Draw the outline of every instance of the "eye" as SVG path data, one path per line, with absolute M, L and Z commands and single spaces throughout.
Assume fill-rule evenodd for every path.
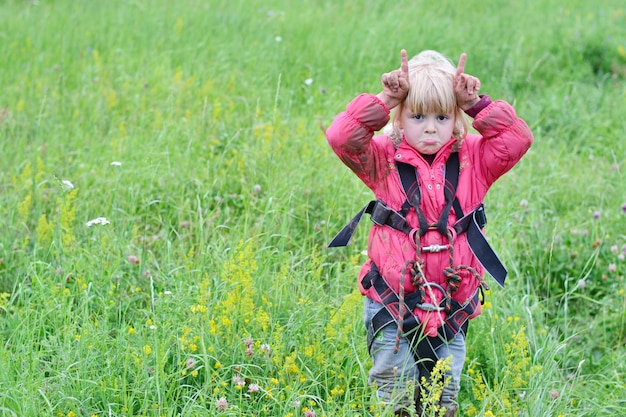
M 437 116 L 437 118 L 439 121 L 443 121 L 448 119 L 449 118 L 448 115 L 444 115 L 446 114 Z
M 422 120 L 424 117 L 424 115 L 420 114 L 416 114 L 412 116 L 413 119 L 418 120 Z

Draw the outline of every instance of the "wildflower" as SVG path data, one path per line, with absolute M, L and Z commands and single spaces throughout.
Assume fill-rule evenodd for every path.
M 621 208 L 623 213 L 626 214 L 626 203 L 622 204 Z
M 152 352 L 152 348 L 148 345 L 146 344 L 145 346 L 144 344 L 143 351 L 146 355 L 150 355 Z
M 140 262 L 139 258 L 137 256 L 133 255 L 129 255 L 128 257 L 128 261 L 133 264 L 136 265 L 138 265 Z
M 90 227 L 96 224 L 106 225 L 111 223 L 105 218 L 103 217 L 99 217 L 86 222 L 85 226 Z
M 228 404 L 227 400 L 223 397 L 221 397 L 221 398 L 217 400 L 216 405 L 218 411 L 224 411 L 228 408 Z
M 580 279 L 578 282 L 578 287 L 581 287 L 579 288 L 584 289 L 586 286 L 586 281 L 584 279 Z
M 190 370 L 191 370 L 195 369 L 196 365 L 196 361 L 194 358 L 190 358 L 186 361 L 185 366 L 186 368 Z
M 598 219 L 602 216 L 601 215 L 600 211 L 594 211 L 592 214 L 592 218 L 594 219 Z
M 550 397 L 554 400 L 558 399 L 559 397 L 559 392 L 555 389 L 554 389 L 550 391 Z
M 254 195 L 258 195 L 261 191 L 261 186 L 259 184 L 255 184 L 253 187 L 253 193 Z
M 275 39 L 276 42 L 280 42 L 282 41 L 282 37 L 280 36 L 276 36 Z
M 118 161 L 114 161 L 110 163 L 110 166 L 113 166 L 118 167 L 122 165 L 122 163 Z
M 248 390 L 249 393 L 255 393 L 259 391 L 260 389 L 260 387 L 256 384 L 250 384 Z
M 304 416 L 307 417 L 315 417 L 316 415 L 315 411 L 309 409 L 304 412 Z
M 313 79 L 311 78 L 307 78 L 307 80 L 306 78 L 304 82 L 305 84 L 306 85 L 311 85 L 313 83 Z
M 293 405 L 295 408 L 299 408 L 301 406 L 301 402 L 299 400 L 295 400 L 293 403 Z
M 526 199 L 522 199 L 519 203 L 519 207 L 524 208 L 528 206 L 528 201 Z
M 608 270 L 609 272 L 614 273 L 616 272 L 617 268 L 615 263 L 611 263 L 610 265 L 609 263 Z
M 75 188 L 72 182 L 68 180 L 62 180 L 62 183 L 68 191 L 73 189 Z
M 166 290 L 162 293 L 165 295 L 171 295 L 173 294 L 172 291 Z
M 239 375 L 234 375 L 233 378 L 233 383 L 236 387 L 240 388 L 245 386 L 246 383 L 245 382 L 243 378 Z
M 617 255 L 619 251 L 618 246 L 616 245 L 612 245 L 610 249 L 612 254 Z
M 254 343 L 253 339 L 248 337 L 244 341 L 245 346 L 249 348 L 250 347 L 252 347 Z

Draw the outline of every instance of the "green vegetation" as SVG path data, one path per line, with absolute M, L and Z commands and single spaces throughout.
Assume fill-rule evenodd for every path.
M 626 9 L 622 0 L 432 1 L 397 2 L 355 1 L 155 0 L 4 0 L 0 6 L 0 292 L 0 416 L 341 416 L 390 415 L 380 404 L 371 404 L 361 299 L 355 284 L 366 240 L 367 224 L 362 225 L 349 248 L 329 250 L 325 244 L 372 195 L 329 150 L 322 129 L 359 92 L 379 92 L 379 75 L 397 65 L 401 47 L 411 54 L 434 48 L 456 60 L 462 51 L 468 54 L 466 71 L 481 78 L 483 92 L 512 102 L 534 131 L 537 142 L 519 165 L 494 187 L 486 202 L 489 220 L 486 232 L 510 271 L 506 290 L 493 285 L 482 316 L 472 322 L 460 402 L 462 416 L 626 416 L 626 205 L 626 116 Z

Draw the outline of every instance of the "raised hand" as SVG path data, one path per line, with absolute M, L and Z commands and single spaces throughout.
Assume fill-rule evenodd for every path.
M 480 89 L 480 80 L 473 76 L 465 73 L 466 54 L 462 53 L 459 59 L 459 62 L 456 71 L 454 81 L 454 87 L 457 103 L 463 110 L 468 110 L 480 101 L 478 93 Z
M 403 101 L 408 93 L 410 84 L 409 81 L 409 77 L 408 62 L 406 50 L 402 49 L 401 52 L 401 64 L 400 69 L 394 70 L 388 73 L 384 73 L 381 77 L 381 80 L 383 91 L 377 95 L 391 110 Z

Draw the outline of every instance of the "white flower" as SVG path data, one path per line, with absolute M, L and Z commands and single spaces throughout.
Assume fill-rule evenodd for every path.
M 307 85 L 311 85 L 313 83 L 313 79 L 312 78 L 308 78 L 303 82 Z
M 116 166 L 118 167 L 122 165 L 122 163 L 118 161 L 114 161 L 109 164 L 112 166 Z
M 105 218 L 103 217 L 99 217 L 86 222 L 86 226 L 89 227 L 90 227 L 96 224 L 106 225 L 111 223 Z
M 162 294 L 167 295 L 172 295 L 172 291 L 167 290 Z
M 62 184 L 69 190 L 75 189 L 74 188 L 74 186 L 71 181 L 67 180 L 62 180 Z
M 280 42 L 282 41 L 282 37 L 280 36 L 276 36 L 275 39 L 276 42 Z

